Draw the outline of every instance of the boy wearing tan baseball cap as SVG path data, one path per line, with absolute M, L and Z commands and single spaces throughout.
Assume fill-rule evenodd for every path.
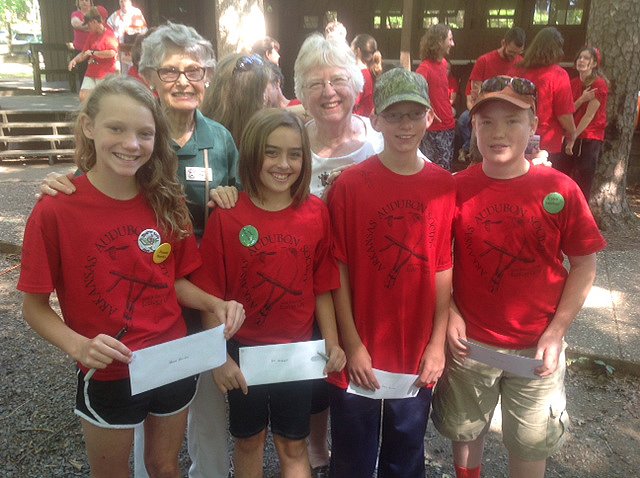
M 525 78 L 495 77 L 485 81 L 470 115 L 483 161 L 454 176 L 457 193 L 455 226 L 453 294 L 447 334 L 449 349 L 446 369 L 434 394 L 432 418 L 437 429 L 453 441 L 453 453 L 457 478 L 479 478 L 485 437 L 496 405 L 501 400 L 503 441 L 509 453 L 509 473 L 512 478 L 544 477 L 547 458 L 562 444 L 568 424 L 564 384 L 566 332 L 582 306 L 595 277 L 596 253 L 604 248 L 605 244 L 581 191 L 569 177 L 549 167 L 531 167 L 524 154 L 528 141 L 537 128 L 535 85 Z M 528 370 L 515 372 L 509 366 L 518 357 L 537 359 Z M 489 349 L 497 361 L 487 361 L 475 355 L 476 345 Z M 570 265 L 568 272 L 562 264 L 566 254 Z

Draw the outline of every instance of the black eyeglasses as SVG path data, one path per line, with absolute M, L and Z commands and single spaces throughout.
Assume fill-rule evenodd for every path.
M 239 57 L 237 61 L 233 71 L 234 76 L 238 72 L 242 72 L 251 70 L 255 67 L 264 65 L 264 61 L 260 56 L 256 55 L 247 55 Z
M 417 121 L 424 118 L 427 112 L 427 109 L 412 111 L 408 113 L 392 112 L 384 112 L 379 114 L 383 119 L 389 123 L 400 123 L 404 117 L 408 117 L 412 121 Z
M 204 79 L 206 72 L 206 68 L 198 66 L 194 66 L 196 67 L 191 67 L 185 70 L 180 70 L 173 68 L 159 68 L 155 70 L 157 73 L 160 80 L 164 82 L 174 82 L 179 79 L 180 75 L 184 75 L 187 80 L 192 81 L 200 81 Z
M 509 85 L 517 94 L 533 96 L 535 98 L 537 94 L 537 90 L 535 84 L 528 79 L 513 77 L 501 76 L 497 76 L 484 81 L 481 86 L 481 91 L 486 93 L 503 91 Z

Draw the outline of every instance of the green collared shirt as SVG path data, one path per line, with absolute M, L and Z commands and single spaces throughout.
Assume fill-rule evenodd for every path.
M 239 188 L 239 182 L 237 178 L 238 152 L 232 137 L 228 130 L 218 123 L 204 116 L 200 111 L 196 110 L 195 115 L 195 129 L 189 141 L 181 148 L 176 142 L 171 143 L 178 157 L 178 177 L 185 187 L 185 191 L 196 237 L 201 237 L 204 231 L 204 216 L 209 195 L 205 190 L 205 177 L 204 150 L 208 150 L 209 184 L 210 190 L 219 186 L 234 185 Z

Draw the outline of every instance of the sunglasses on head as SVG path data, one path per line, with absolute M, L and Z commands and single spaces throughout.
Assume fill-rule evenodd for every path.
M 233 71 L 234 76 L 238 72 L 248 71 L 257 66 L 262 66 L 264 63 L 261 57 L 257 55 L 246 55 L 240 57 L 237 61 Z
M 505 88 L 509 86 L 518 94 L 536 97 L 537 91 L 535 84 L 529 80 L 522 78 L 499 76 L 485 80 L 481 86 L 481 91 L 487 93 L 503 91 Z

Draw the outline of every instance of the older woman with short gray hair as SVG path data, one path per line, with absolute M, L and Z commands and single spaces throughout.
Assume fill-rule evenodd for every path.
M 305 40 L 298 54 L 294 67 L 295 94 L 301 101 L 306 111 L 313 119 L 306 124 L 311 143 L 313 162 L 313 175 L 311 185 L 311 192 L 319 196 L 323 195 L 325 188 L 341 170 L 381 151 L 383 146 L 382 136 L 372 128 L 369 119 L 355 115 L 352 111 L 357 98 L 363 87 L 364 80 L 353 53 L 346 43 L 331 37 L 327 39 L 319 34 L 313 34 Z
M 155 29 L 143 42 L 139 70 L 157 95 L 168 119 L 173 147 L 179 158 L 178 175 L 184 185 L 196 237 L 200 237 L 203 233 L 208 211 L 207 203 L 211 198 L 215 199 L 214 187 L 223 186 L 227 187 L 236 184 L 238 153 L 232 136 L 222 125 L 202 115 L 199 110 L 208 82 L 216 63 L 211 43 L 191 27 L 170 22 Z M 210 372 L 204 372 L 200 377 L 197 393 L 190 407 L 188 434 L 188 450 L 192 461 L 189 477 L 228 477 L 228 468 L 226 406 L 223 394 L 215 386 Z M 185 318 L 192 323 L 190 311 L 185 311 Z M 199 317 L 195 316 L 195 322 L 199 328 Z M 141 462 L 138 454 L 135 460 Z

